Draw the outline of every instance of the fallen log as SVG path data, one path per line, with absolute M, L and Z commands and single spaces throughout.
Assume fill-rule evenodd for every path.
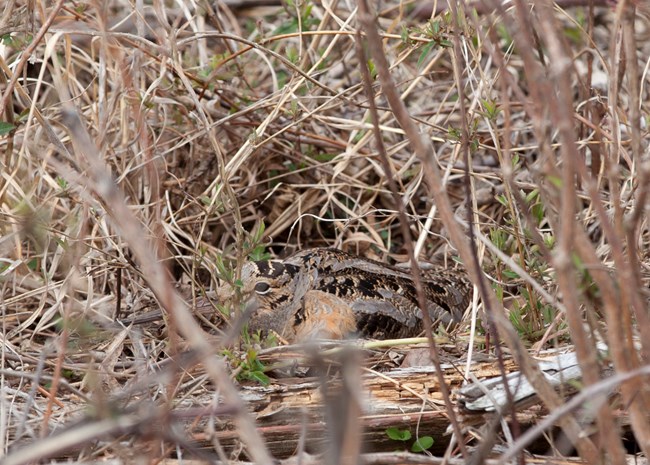
M 444 406 L 434 366 L 412 366 L 404 368 L 398 367 L 383 372 L 360 367 L 359 385 L 356 393 L 363 413 L 357 418 L 362 431 L 361 438 L 364 452 L 401 451 L 409 450 L 417 437 L 430 436 L 434 441 L 429 451 L 436 455 L 444 454 L 450 440 L 449 416 Z M 312 453 L 322 452 L 327 439 L 333 435 L 327 426 L 328 409 L 336 408 L 327 405 L 332 398 L 331 391 L 341 395 L 347 394 L 341 388 L 343 382 L 339 372 L 326 377 L 290 378 L 275 378 L 266 386 L 243 381 L 240 391 L 265 439 L 272 454 L 278 458 L 290 457 L 301 451 Z M 451 390 L 456 414 L 466 429 L 489 423 L 498 414 L 493 411 L 470 411 L 458 404 L 458 395 L 465 381 L 461 367 L 463 363 L 460 359 L 457 363 L 443 363 L 444 378 Z M 227 420 L 212 436 L 199 433 L 193 437 L 206 447 L 209 441 L 216 438 L 227 452 L 241 450 L 238 433 Z M 534 424 L 547 412 L 531 397 L 522 401 L 524 408 L 517 412 L 517 421 L 523 430 Z M 493 359 L 473 364 L 470 371 L 478 379 L 502 378 Z M 410 436 L 409 440 L 399 441 L 388 436 L 389 429 L 396 430 Z M 511 360 L 506 360 L 505 365 L 508 373 L 514 374 L 517 368 Z M 412 348 L 408 356 L 414 356 L 413 351 L 427 351 L 427 348 Z M 323 393 L 324 381 L 330 394 L 326 397 Z M 336 412 L 341 416 L 347 412 Z

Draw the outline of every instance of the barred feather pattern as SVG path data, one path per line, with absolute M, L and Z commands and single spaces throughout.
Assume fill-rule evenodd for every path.
M 243 293 L 250 296 L 249 304 L 255 308 L 250 321 L 250 329 L 275 332 L 290 342 L 318 339 L 340 339 L 354 335 L 365 338 L 386 339 L 418 336 L 423 330 L 422 311 L 418 306 L 417 292 L 410 270 L 393 266 L 331 248 L 316 248 L 300 251 L 283 260 L 271 260 L 246 263 L 242 270 Z M 451 326 L 459 322 L 470 301 L 471 283 L 462 271 L 435 267 L 421 271 L 421 279 L 427 303 L 426 309 L 432 321 Z

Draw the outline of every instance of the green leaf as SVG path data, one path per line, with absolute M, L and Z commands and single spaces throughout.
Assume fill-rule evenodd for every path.
M 424 436 L 417 439 L 413 444 L 411 448 L 411 452 L 422 452 L 432 447 L 434 443 L 434 439 L 430 436 Z
M 564 30 L 565 36 L 567 37 L 573 42 L 577 45 L 579 45 L 583 43 L 582 33 L 581 29 L 576 27 L 574 28 L 569 27 Z
M 554 247 L 555 243 L 555 238 L 553 235 L 549 234 L 544 234 L 543 237 L 544 244 L 550 249 L 551 249 Z
M 214 259 L 215 266 L 217 270 L 219 277 L 227 281 L 232 281 L 233 273 L 231 269 L 227 267 L 223 260 L 223 257 L 217 255 Z
M 493 100 L 482 99 L 481 101 L 484 111 L 485 115 L 491 120 L 495 120 L 498 115 L 500 111 L 498 107 L 496 102 Z
M 372 79 L 375 79 L 377 75 L 377 70 L 375 65 L 372 59 L 368 59 L 367 63 L 368 69 Z
M 503 273 L 504 276 L 511 279 L 515 279 L 519 278 L 519 275 L 515 272 L 511 270 L 504 270 Z
M 306 5 L 302 12 L 301 13 L 301 19 L 303 22 L 305 21 L 310 17 L 313 6 L 312 4 L 306 4 Z M 305 3 L 301 2 L 302 5 L 305 5 Z
M 551 182 L 555 187 L 559 189 L 562 188 L 563 184 L 563 182 L 561 178 L 557 176 L 548 176 L 547 178 L 549 182 Z
M 449 126 L 448 129 L 448 135 L 452 140 L 456 141 L 460 141 L 461 137 L 461 132 L 459 129 Z
M 75 372 L 73 370 L 67 369 L 62 369 L 61 374 L 66 380 L 70 381 L 76 378 Z
M 526 195 L 525 199 L 526 203 L 530 204 L 531 203 L 537 199 L 539 193 L 539 189 L 533 189 L 532 191 L 527 194 Z
M 288 21 L 284 22 L 273 31 L 271 32 L 271 36 L 276 36 L 283 35 L 296 32 L 298 29 L 298 23 L 297 19 L 293 18 Z
M 403 25 L 401 27 L 400 35 L 401 41 L 405 44 L 407 44 L 409 40 L 409 32 L 407 27 Z
M 265 246 L 263 244 L 256 246 L 249 254 L 249 258 L 253 261 L 265 261 L 270 259 L 271 255 L 267 252 L 265 250 Z
M 499 302 L 503 302 L 503 298 L 504 294 L 503 287 L 499 285 L 496 285 L 494 288 L 495 293 L 497 298 Z
M 247 373 L 247 378 L 253 381 L 256 381 L 265 386 L 269 384 L 270 384 L 270 379 L 267 375 L 260 371 L 252 371 Z
M 544 215 L 545 211 L 543 205 L 539 203 L 533 206 L 531 211 L 532 215 L 537 221 L 538 224 L 541 224 L 543 219 L 544 219 Z
M 34 271 L 37 269 L 38 265 L 38 260 L 35 258 L 33 258 L 26 262 L 27 267 L 32 271 Z
M 512 166 L 514 169 L 519 162 L 520 158 L 519 154 L 515 153 L 512 158 Z
M 0 122 L 0 136 L 3 136 L 8 134 L 12 132 L 12 131 L 16 129 L 16 126 L 12 124 L 5 122 Z
M 427 56 L 435 45 L 435 42 L 431 41 L 430 42 L 423 46 L 419 57 L 417 63 L 417 68 L 419 69 Z
M 256 243 L 260 241 L 264 233 L 265 229 L 265 225 L 264 221 L 261 221 L 259 225 L 257 230 L 254 235 L 254 242 L 256 242 Z
M 298 51 L 295 47 L 287 47 L 286 52 L 286 56 L 289 61 L 294 65 L 298 64 L 299 60 L 299 56 Z
M 220 304 L 216 304 L 216 308 L 222 316 L 229 317 L 231 316 L 229 308 L 225 306 Z
M 55 242 L 59 245 L 62 249 L 67 251 L 69 249 L 68 244 L 65 238 L 63 236 L 62 238 L 54 237 Z
M 390 439 L 400 441 L 408 441 L 411 437 L 410 431 L 406 430 L 401 430 L 395 427 L 390 427 L 386 429 L 386 433 Z
M 508 200 L 506 196 L 502 194 L 498 194 L 500 195 L 496 195 L 495 198 L 497 201 L 498 202 L 504 206 L 508 207 Z
M 494 229 L 490 231 L 490 239 L 492 242 L 499 250 L 504 251 L 505 249 L 508 236 L 506 232 L 502 230 L 498 229 Z

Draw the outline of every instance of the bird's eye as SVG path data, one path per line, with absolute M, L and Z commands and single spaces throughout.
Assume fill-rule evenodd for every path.
M 270 291 L 270 285 L 264 282 L 260 282 L 255 285 L 255 292 L 258 294 L 264 295 Z

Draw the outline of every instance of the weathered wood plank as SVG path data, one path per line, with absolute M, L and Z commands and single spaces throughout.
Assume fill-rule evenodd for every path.
M 438 379 L 432 366 L 398 368 L 383 372 L 361 369 L 361 383 L 357 393 L 364 413 L 358 419 L 363 428 L 364 450 L 368 452 L 407 450 L 415 440 L 417 431 L 420 436 L 432 436 L 435 442 L 431 450 L 434 454 L 443 454 L 449 442 L 449 421 L 440 392 Z M 250 407 L 273 455 L 279 458 L 285 458 L 296 454 L 302 436 L 305 450 L 312 453 L 321 451 L 328 436 L 326 421 L 326 404 L 323 399 L 321 383 L 318 378 L 286 378 L 274 380 L 268 387 L 245 382 L 241 387 L 241 395 Z M 227 421 L 215 436 L 227 451 L 239 450 L 240 445 L 237 432 Z M 454 393 L 461 387 L 464 380 L 461 371 L 454 364 L 443 364 L 444 378 Z M 477 378 L 487 378 L 499 375 L 494 363 L 490 361 L 474 364 L 472 372 Z M 518 414 L 518 420 L 523 427 L 534 424 L 540 414 L 540 408 L 534 406 Z M 389 439 L 385 431 L 390 427 L 411 431 L 413 440 L 402 442 Z M 485 423 L 495 414 L 488 413 L 471 414 L 465 413 L 460 417 L 470 425 Z M 340 376 L 333 375 L 328 378 L 328 390 L 335 391 L 341 387 Z M 514 364 L 508 360 L 506 364 L 508 370 L 515 370 Z M 456 395 L 452 394 L 452 400 L 456 403 Z

